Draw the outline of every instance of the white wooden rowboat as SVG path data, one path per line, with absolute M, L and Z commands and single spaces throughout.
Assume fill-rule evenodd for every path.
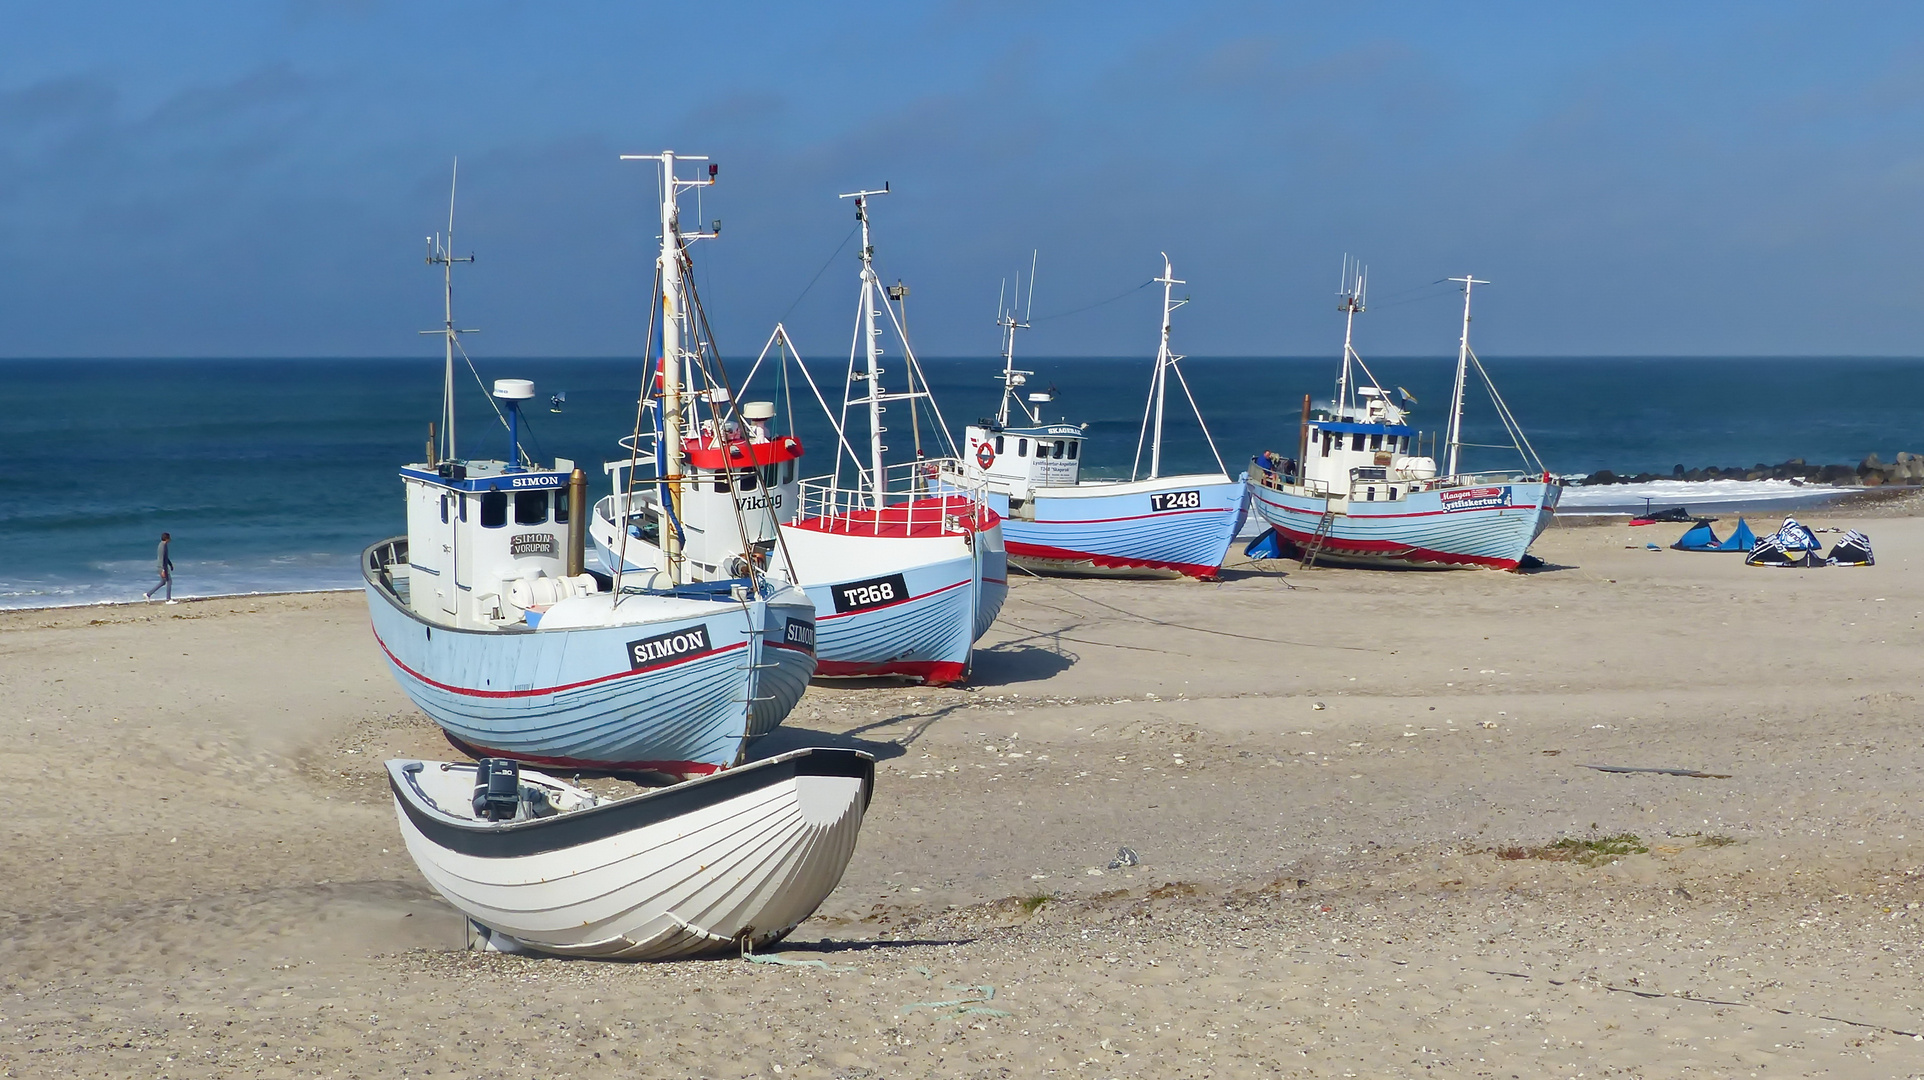
M 433 888 L 481 928 L 488 945 L 572 956 L 668 959 L 749 949 L 779 940 L 812 914 L 837 885 L 851 856 L 873 788 L 874 758 L 859 751 L 817 748 L 800 750 L 614 801 L 501 758 L 478 763 L 393 760 L 386 762 L 401 831 L 410 854 Z

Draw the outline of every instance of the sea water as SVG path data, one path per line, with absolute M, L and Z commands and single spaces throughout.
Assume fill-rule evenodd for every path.
M 120 360 L 0 361 L 7 391 L 0 431 L 0 608 L 135 600 L 155 581 L 154 550 L 161 532 L 171 532 L 177 596 L 358 587 L 361 549 L 404 530 L 398 466 L 421 460 L 442 392 L 442 361 L 426 357 L 390 360 Z M 1924 392 L 1924 362 L 1886 359 L 1499 360 L 1484 362 L 1539 455 L 1553 472 L 1669 472 L 1673 466 L 1748 466 L 1801 456 L 1816 464 L 1924 448 L 1913 405 Z M 589 473 L 591 500 L 607 490 L 601 462 L 623 455 L 614 440 L 632 431 L 643 365 L 633 360 L 480 359 L 458 371 L 460 453 L 465 457 L 505 457 L 508 437 L 480 385 L 505 376 L 534 379 L 538 396 L 524 407 L 525 445 L 541 462 L 571 458 Z M 1193 359 L 1165 389 L 1164 473 L 1244 469 L 1258 449 L 1293 454 L 1303 395 L 1330 396 L 1336 367 L 1330 359 Z M 1024 394 L 1056 389 L 1043 418 L 1086 423 L 1085 476 L 1127 477 L 1138 454 L 1152 365 L 1148 357 L 1033 361 Z M 808 450 L 809 474 L 829 471 L 835 440 L 806 382 L 793 369 L 765 368 L 743 397 L 778 402 L 777 430 L 795 430 Z M 996 410 L 998 359 L 924 360 L 929 386 L 950 430 Z M 1448 357 L 1372 360 L 1378 378 L 1415 396 L 1414 421 L 1425 433 L 1442 429 L 1455 362 Z M 906 403 L 892 403 L 884 419 L 890 461 L 942 450 L 932 416 L 912 424 Z M 1508 445 L 1488 397 L 1474 382 L 1466 399 L 1466 442 Z M 810 365 L 823 394 L 838 407 L 847 381 L 846 361 Z M 1637 504 L 1634 491 L 1572 489 L 1566 506 Z M 1466 448 L 1465 468 L 1514 467 L 1513 451 Z M 1707 485 L 1683 485 L 1673 500 L 1704 504 Z M 1191 397 L 1208 420 L 1214 451 L 1193 420 Z M 889 390 L 902 390 L 901 362 L 886 362 Z M 850 434 L 866 458 L 865 419 Z M 738 380 L 749 365 L 737 359 L 729 364 Z

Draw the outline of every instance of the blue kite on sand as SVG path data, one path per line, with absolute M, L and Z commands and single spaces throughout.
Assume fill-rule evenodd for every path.
M 1707 521 L 1698 523 L 1685 533 L 1672 547 L 1677 550 L 1704 552 L 1726 552 L 1749 553 L 1755 544 L 1755 535 L 1741 516 L 1733 533 L 1727 538 L 1719 540 Z

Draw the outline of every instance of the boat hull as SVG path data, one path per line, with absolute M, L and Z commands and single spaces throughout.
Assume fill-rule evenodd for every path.
M 797 704 L 816 666 L 803 634 L 790 631 L 791 624 L 812 625 L 812 607 L 797 589 L 782 589 L 766 599 L 730 600 L 724 590 L 711 600 L 630 595 L 621 599 L 626 616 L 605 593 L 597 599 L 623 621 L 613 625 L 557 626 L 559 605 L 538 629 L 469 630 L 430 622 L 407 608 L 370 568 L 374 551 L 395 541 L 372 547 L 363 567 L 373 632 L 398 682 L 413 702 L 470 752 L 563 767 L 656 771 L 678 776 L 701 775 L 743 760 L 749 742 L 774 729 Z
M 1007 596 L 1007 560 L 999 522 L 975 530 L 940 532 L 933 535 L 900 535 L 806 522 L 780 526 L 782 541 L 770 555 L 776 571 L 790 576 L 816 605 L 815 673 L 824 677 L 904 677 L 938 685 L 959 682 L 968 676 L 974 641 L 987 632 Z M 622 563 L 629 572 L 644 569 L 614 551 L 606 538 L 614 527 L 599 517 L 591 533 L 599 559 L 610 568 Z
M 1254 508 L 1280 539 L 1302 551 L 1316 546 L 1316 562 L 1366 566 L 1517 569 L 1532 542 L 1552 522 L 1561 487 L 1539 479 L 1420 490 L 1392 503 L 1334 499 L 1337 510 L 1326 538 L 1318 546 L 1315 537 L 1323 514 L 1332 501 L 1295 487 L 1251 482 Z
M 1007 495 L 991 494 L 992 507 L 1004 515 L 1003 530 L 1009 559 L 1018 566 L 1037 572 L 1087 576 L 1215 579 L 1249 509 L 1246 483 L 1217 474 L 1128 482 L 1087 482 L 1071 487 L 1035 489 L 1019 514 L 1009 513 Z
M 874 759 L 857 751 L 808 748 L 629 798 L 549 817 L 500 823 L 478 820 L 469 812 L 474 766 L 398 760 L 388 762 L 391 791 L 405 846 L 430 884 L 457 909 L 489 932 L 489 940 L 558 955 L 658 960 L 737 951 L 777 941 L 813 913 L 838 884 L 854 849 L 873 786 Z M 520 774 L 524 784 L 562 787 L 553 779 L 531 771 Z
M 801 525 L 782 525 L 783 551 L 795 576 L 817 607 L 817 674 L 826 677 L 908 677 L 934 685 L 956 683 L 967 677 L 974 640 L 988 627 L 1006 594 L 1006 563 L 995 574 L 974 533 L 924 537 L 865 536 Z

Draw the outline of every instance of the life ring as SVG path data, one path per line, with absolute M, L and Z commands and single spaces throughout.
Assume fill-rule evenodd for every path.
M 996 457 L 995 452 L 991 444 L 985 441 L 979 445 L 975 455 L 978 465 L 985 470 L 991 467 Z

